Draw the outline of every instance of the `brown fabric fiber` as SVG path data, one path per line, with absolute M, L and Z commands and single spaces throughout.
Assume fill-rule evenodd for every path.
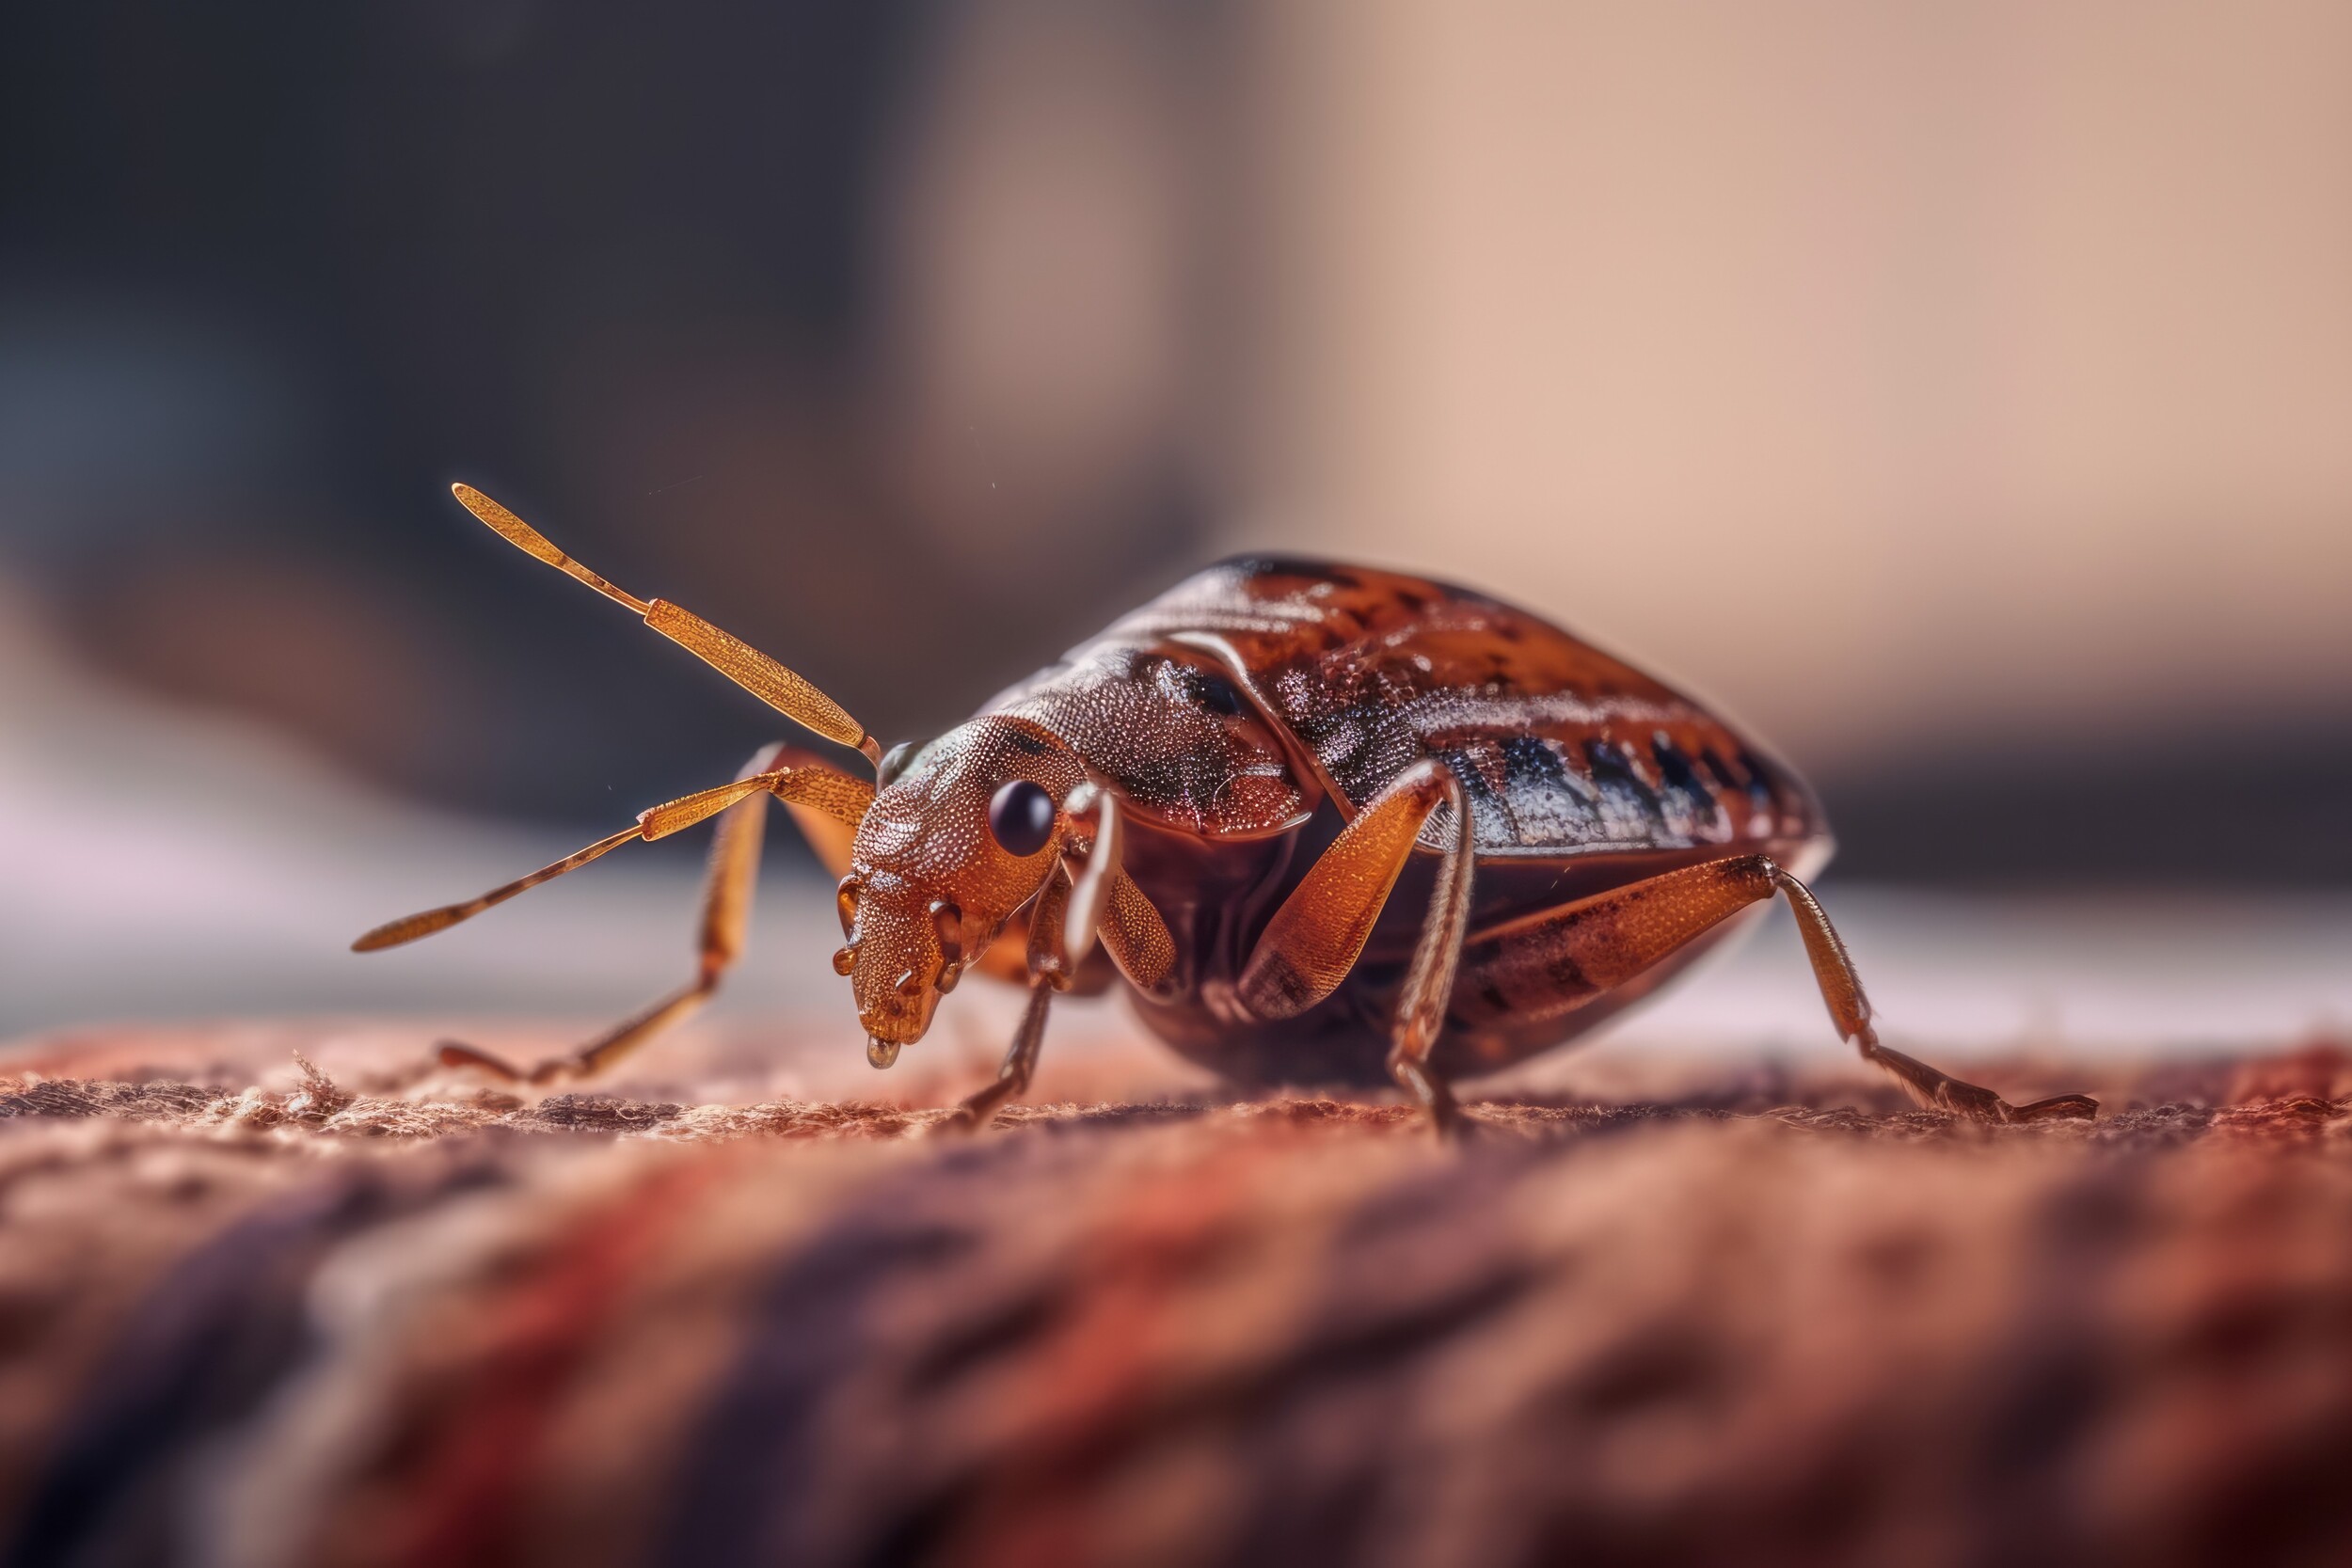
M 0 1523 L 13 1562 L 628 1563 L 2318 1562 L 2352 1560 L 2352 1074 L 2331 1051 L 2274 1061 L 2106 1071 L 2102 1121 L 1986 1131 L 1890 1107 L 1874 1085 L 1777 1083 L 1729 1106 L 1636 1095 L 1621 1105 L 1486 1104 L 1469 1148 L 1436 1148 L 1399 1107 L 1328 1101 L 1025 1106 L 981 1137 L 931 1136 L 933 1114 L 880 1106 L 361 1093 L 312 1070 L 287 1087 L 68 1075 L 70 1053 L 0 1085 Z

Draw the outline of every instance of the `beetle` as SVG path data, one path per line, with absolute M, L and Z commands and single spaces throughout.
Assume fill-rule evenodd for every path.
M 487 895 L 378 926 L 352 945 L 373 952 L 441 930 L 621 847 L 718 818 L 693 978 L 576 1052 L 522 1069 L 468 1045 L 444 1044 L 440 1060 L 538 1084 L 591 1075 L 705 1002 L 741 949 L 769 796 L 783 801 L 834 877 L 845 941 L 833 964 L 850 981 L 876 1069 L 925 1036 L 939 1001 L 973 968 L 1027 984 L 1027 1004 L 997 1078 L 961 1102 L 950 1121 L 978 1128 L 1030 1082 L 1054 995 L 1127 982 L 1143 1022 L 1179 1053 L 1241 1084 L 1401 1085 L 1441 1130 L 1459 1125 L 1453 1085 L 1561 1044 L 1651 991 L 1775 895 L 1791 906 L 1829 1014 L 1840 1035 L 1925 1107 L 1998 1123 L 2094 1117 L 2096 1101 L 2072 1094 L 2020 1106 L 1881 1044 L 1849 954 L 1805 882 L 1833 848 L 1820 802 L 1795 771 L 1699 703 L 1528 612 L 1481 594 L 1394 571 L 1272 556 L 1229 560 L 1192 576 L 935 739 L 889 751 L 807 680 L 688 610 L 615 588 L 486 495 L 459 483 L 457 500 L 507 540 L 621 605 L 804 728 L 866 757 L 871 782 L 789 744 L 763 749 L 735 781 L 649 808 L 629 827 Z

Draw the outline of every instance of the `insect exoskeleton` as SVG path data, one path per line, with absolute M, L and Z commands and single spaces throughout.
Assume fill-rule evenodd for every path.
M 1400 1084 L 1441 1128 L 1459 1125 L 1453 1084 L 1560 1045 L 1651 990 L 1775 895 L 1788 900 L 1836 1030 L 1924 1105 L 1994 1123 L 2093 1116 L 2095 1102 L 2070 1095 L 2019 1106 L 1881 1044 L 1847 950 L 1804 881 L 1831 849 L 1823 813 L 1795 771 L 1701 704 L 1520 609 L 1428 578 L 1325 562 L 1250 557 L 1205 568 L 930 742 L 883 750 L 850 714 L 792 671 L 689 611 L 614 588 L 487 497 L 460 484 L 459 501 L 516 545 L 622 605 L 804 728 L 864 755 L 866 776 L 789 744 L 764 747 L 735 781 L 648 809 L 629 827 L 488 895 L 378 927 L 353 945 L 370 951 L 429 935 L 621 846 L 718 819 L 694 976 L 580 1050 L 523 1070 L 468 1046 L 444 1045 L 442 1060 L 538 1084 L 593 1074 L 703 1003 L 740 951 L 769 797 L 783 802 L 834 877 L 845 942 L 835 955 L 880 1068 L 924 1036 L 941 1001 L 969 970 L 1026 985 L 1029 998 L 997 1079 L 961 1102 L 949 1122 L 977 1128 L 1030 1082 L 1054 995 L 1125 984 L 1145 1024 L 1181 1053 L 1243 1084 Z

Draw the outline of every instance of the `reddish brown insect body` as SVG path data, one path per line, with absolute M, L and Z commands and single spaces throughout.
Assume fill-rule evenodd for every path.
M 1687 698 L 1529 614 L 1482 595 L 1420 578 L 1322 562 L 1238 560 L 1209 567 L 988 708 L 1032 719 L 1072 742 L 1130 804 L 1126 867 L 1174 933 L 1178 962 L 1163 990 L 1139 993 L 1144 1020 L 1185 1056 L 1245 1082 L 1387 1084 L 1391 1021 L 1455 808 L 1438 802 L 1357 962 L 1328 998 L 1287 1020 L 1259 1020 L 1235 993 L 1256 937 L 1341 826 L 1416 763 L 1433 758 L 1458 780 L 1470 806 L 1476 866 L 1467 947 L 1502 924 L 1669 870 L 1754 851 L 1806 873 L 1828 854 L 1820 811 L 1794 774 Z M 1706 945 L 1698 941 L 1600 999 L 1565 967 L 1542 995 L 1470 961 L 1457 976 L 1434 1064 L 1448 1078 L 1496 1069 L 1574 1036 L 1649 990 Z
M 1031 1002 L 998 1082 L 965 1101 L 961 1119 L 977 1125 L 1028 1082 L 1054 992 L 1129 981 L 1145 1022 L 1184 1055 L 1244 1083 L 1403 1083 L 1442 1125 L 1454 1115 L 1450 1081 L 1499 1069 L 1565 1040 L 1650 991 L 1775 892 L 1789 898 L 1839 1032 L 1925 1103 L 1997 1121 L 2092 1114 L 2081 1096 L 2020 1108 L 1878 1044 L 1846 951 L 1800 879 L 1827 858 L 1831 845 L 1820 809 L 1795 773 L 1698 704 L 1521 610 L 1428 579 L 1320 562 L 1246 558 L 1201 571 L 934 741 L 882 756 L 863 729 L 803 680 L 685 611 L 614 590 L 485 498 L 459 487 L 460 499 L 514 542 L 621 602 L 788 715 L 877 760 L 878 790 L 804 752 L 771 747 L 738 782 L 648 811 L 637 826 L 485 897 L 381 927 L 355 945 L 373 949 L 427 934 L 623 844 L 721 815 L 697 979 L 578 1053 L 529 1074 L 542 1080 L 591 1071 L 701 1002 L 740 946 L 765 793 L 783 799 L 838 876 L 846 942 L 834 966 L 850 979 L 877 1067 L 925 1033 L 938 1001 L 970 966 L 1029 981 Z M 443 1058 L 513 1072 L 483 1053 L 453 1045 Z

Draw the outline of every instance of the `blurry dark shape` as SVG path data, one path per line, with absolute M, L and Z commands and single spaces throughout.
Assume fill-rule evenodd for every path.
M 993 359 L 983 383 L 889 372 L 893 278 L 954 294 L 961 250 L 890 258 L 930 233 L 890 192 L 910 140 L 909 84 L 952 70 L 952 35 L 924 0 L 742 8 L 435 4 L 330 14 L 268 0 L 228 25 L 146 2 L 11 7 L 0 32 L 0 547 L 113 669 L 293 727 L 346 762 L 442 800 L 575 820 L 727 772 L 773 725 L 723 688 L 485 553 L 444 497 L 452 478 L 483 482 L 647 592 L 689 602 L 800 665 L 891 734 L 934 730 L 1151 585 L 1189 554 L 1200 501 L 1180 419 L 1104 389 L 1134 380 L 1132 344 L 1184 337 L 1146 320 L 1158 296 L 1118 293 L 1121 267 L 1187 268 L 1162 225 L 1100 261 L 1074 233 L 1016 236 L 1076 260 L 963 315 L 1113 293 L 1028 367 Z M 129 600 L 117 583 L 278 550 L 299 558 L 324 606 L 367 602 L 367 616 L 273 641 L 189 614 L 161 614 L 112 657 Z M 910 492 L 898 394 L 882 384 L 915 385 L 939 421 L 1014 420 L 981 466 Z M 427 641 L 438 657 L 354 686 L 389 695 L 384 735 L 316 700 L 323 670 L 354 674 L 360 619 L 383 632 L 387 666 Z M 1117 412 L 1117 451 L 1089 456 L 1094 435 L 1020 409 L 1079 367 L 1085 409 Z M 1158 70 L 1155 40 L 1195 29 L 1174 8 L 1148 8 L 1122 80 Z M 1009 106 L 985 93 L 958 111 L 950 139 L 981 138 Z M 1024 159 L 1060 156 L 1061 135 L 994 162 L 995 181 L 1025 189 Z M 1156 201 L 1126 155 L 1089 189 Z M 449 711 L 421 723 L 408 688 L 431 675 Z M 267 668 L 315 636 L 315 670 Z M 1033 29 L 1016 40 L 1012 67 L 1056 41 Z M 974 561 L 993 556 L 1020 569 L 977 581 Z
M 168 544 L 192 534 L 235 536 L 238 531 L 217 504 L 220 491 L 257 470 L 304 467 L 306 443 L 319 435 L 300 380 L 301 361 L 273 345 L 271 321 L 225 309 L 211 317 L 139 295 L 110 295 L 82 280 L 60 278 L 40 287 L 0 274 L 0 542 L 9 555 L 39 565 L 87 555 L 102 542 L 119 549 Z M 8 250 L 8 230 L 0 228 L 0 256 Z
M 2201 715 L 2186 716 L 2185 730 L 2088 742 L 2045 741 L 1946 751 L 1824 782 L 1823 796 L 1840 848 L 1836 867 L 1843 877 L 2022 887 L 2066 884 L 2341 887 L 2352 882 L 2352 715 L 2318 713 L 2304 723 L 2266 726 L 2216 722 Z
M 1802 29 L 1740 8 L 1188 6 L 1170 0 L 818 0 L 780 8 L 444 0 L 359 9 L 258 0 L 226 18 L 152 0 L 22 0 L 0 11 L 0 560 L 76 629 L 102 626 L 129 557 L 293 556 L 439 651 L 435 681 L 462 690 L 419 745 L 359 741 L 198 625 L 159 626 L 132 672 L 183 665 L 209 694 L 429 800 L 589 826 L 607 808 L 719 778 L 773 729 L 756 708 L 487 551 L 441 496 L 451 479 L 480 482 L 643 591 L 686 602 L 807 673 L 888 738 L 929 734 L 1210 555 L 1279 546 L 1395 564 L 1507 593 L 1707 692 L 1829 781 L 1854 871 L 1934 877 L 2000 863 L 1920 830 L 1938 796 L 1873 802 L 1905 755 L 1994 756 L 2081 718 L 2083 734 L 2194 744 L 2184 711 L 2239 703 L 2256 751 L 2328 751 L 2348 697 L 2352 376 L 2352 12 L 2319 5 L 2139 11 L 2124 0 L 1941 10 L 1833 0 Z M 2100 811 L 2093 779 L 2035 864 L 2050 877 L 2165 874 L 2133 811 Z M 2280 791 L 2232 765 L 2193 790 L 2236 836 Z M 2342 851 L 2229 853 L 2237 875 L 2342 879 Z

